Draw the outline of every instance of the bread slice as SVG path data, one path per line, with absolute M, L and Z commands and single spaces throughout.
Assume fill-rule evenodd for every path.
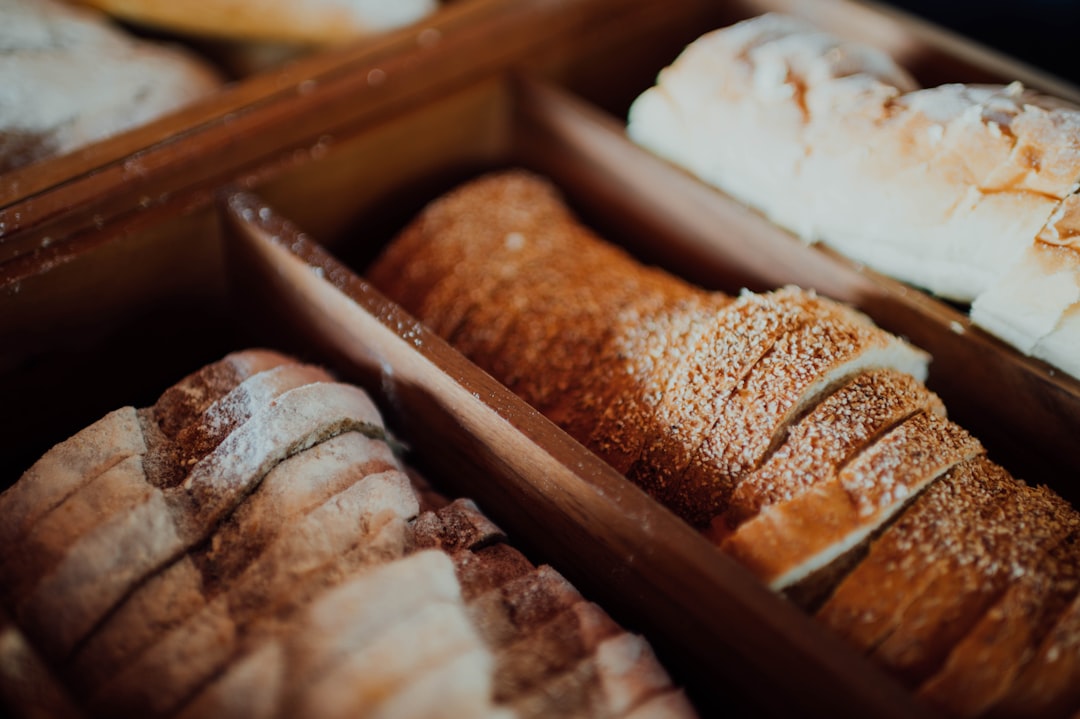
M 996 545 L 984 534 L 987 556 L 979 558 L 980 549 L 970 545 L 967 550 L 972 561 L 958 563 L 955 570 L 936 577 L 908 607 L 896 627 L 873 651 L 872 658 L 913 688 L 934 674 L 943 664 L 954 645 L 962 639 L 1019 575 L 1035 571 L 1040 557 L 1080 525 L 1080 516 L 1061 498 L 1042 487 L 1032 488 L 1023 484 L 1020 496 L 1023 513 L 1016 514 L 1014 523 L 1003 523 L 998 531 L 1000 540 Z M 1016 526 L 1025 526 L 1025 532 L 1016 531 Z
M 162 490 L 149 486 L 144 502 L 80 538 L 61 562 L 16 609 L 17 617 L 36 638 L 40 637 L 50 656 L 65 656 L 115 604 L 140 583 L 206 537 L 216 523 L 240 502 L 273 466 L 291 454 L 344 431 L 381 432 L 381 418 L 365 394 L 353 386 L 317 382 L 284 393 L 275 404 L 256 414 L 193 468 L 183 486 Z
M 483 680 L 490 670 L 490 657 L 482 648 L 459 603 L 430 602 L 409 617 L 407 621 L 392 623 L 372 638 L 370 642 L 351 653 L 304 689 L 294 705 L 296 716 L 352 717 L 365 710 L 378 710 L 380 704 L 394 695 L 407 691 L 408 685 L 423 678 L 426 673 L 437 670 L 448 663 L 467 655 L 479 664 L 476 679 Z M 490 689 L 482 683 L 469 694 L 482 706 L 490 702 Z M 438 697 L 427 697 L 429 712 L 437 713 Z
M 70 549 L 81 537 L 92 533 L 115 516 L 143 503 L 151 490 L 146 481 L 141 455 L 132 455 L 114 465 L 81 487 L 57 507 L 42 517 L 19 544 L 19 551 L 7 554 L 0 562 L 0 584 L 5 602 L 9 605 L 20 604 L 41 580 L 55 570 Z
M 645 640 L 622 631 L 595 605 L 587 602 L 565 579 L 548 566 L 533 567 L 519 552 L 500 542 L 502 537 L 492 532 L 478 532 L 474 506 L 457 500 L 436 513 L 420 516 L 414 523 L 418 546 L 440 546 L 453 555 L 470 619 L 495 660 L 495 696 L 500 706 L 510 707 L 521 716 L 617 716 L 661 693 L 674 691 Z M 690 716 L 693 712 L 683 698 L 682 706 L 673 701 L 673 716 Z
M 346 431 L 356 431 L 378 437 L 384 432 L 380 415 L 366 394 L 358 388 L 340 383 L 314 383 L 289 390 L 254 415 L 210 454 L 193 466 L 184 481 L 172 495 L 183 519 L 182 531 L 194 541 L 201 541 L 207 529 L 229 512 L 262 478 L 274 465 L 293 454 Z
M 26 540 L 23 551 L 11 556 L 5 582 L 8 596 L 16 596 L 27 590 L 53 568 L 74 541 L 109 519 L 112 515 L 126 511 L 144 499 L 147 491 L 146 480 L 140 459 L 148 453 L 147 440 L 134 410 L 107 415 L 85 439 L 101 447 L 112 447 L 113 457 L 127 457 L 74 489 L 48 512 L 40 516 Z M 255 382 L 265 389 L 264 402 L 289 386 L 328 378 L 322 370 L 286 363 L 261 372 L 260 367 L 283 361 L 284 357 L 260 351 L 253 351 L 231 356 L 188 377 L 166 393 L 170 399 L 164 401 L 172 411 L 186 415 L 186 409 L 212 401 L 192 426 L 214 428 L 202 430 L 202 436 L 188 438 L 191 427 L 177 431 L 176 443 L 182 467 L 195 462 L 217 444 L 209 439 L 212 431 L 220 437 L 251 414 L 243 399 L 258 397 Z M 227 395 L 216 400 L 232 382 L 252 372 L 256 372 Z M 65 460 L 65 466 L 72 470 L 77 463 Z M 105 432 L 112 422 L 124 423 Z M 55 477 L 57 486 L 66 484 L 61 478 Z M 31 475 L 29 487 L 35 483 Z
M 506 709 L 496 708 L 491 699 L 489 674 L 492 661 L 490 653 L 485 648 L 474 648 L 440 662 L 437 666 L 423 670 L 417 679 L 408 682 L 395 693 L 378 702 L 372 715 L 386 719 L 442 717 L 449 719 L 463 716 L 511 719 L 517 715 Z
M 506 536 L 501 529 L 482 513 L 473 501 L 465 498 L 458 498 L 435 510 L 423 512 L 411 523 L 412 542 L 418 548 L 440 548 L 452 554 L 460 550 L 477 550 L 506 540 Z
M 275 367 L 296 362 L 291 357 L 271 350 L 257 349 L 248 349 L 227 354 L 221 359 L 204 366 L 188 375 L 164 391 L 152 407 L 148 408 L 152 419 L 166 437 L 173 439 L 180 431 L 194 422 L 215 402 L 226 395 L 246 379 Z
M 729 399 L 717 413 L 703 443 L 699 446 L 679 482 L 682 492 L 697 498 L 698 511 L 710 519 L 727 508 L 731 496 L 749 473 L 756 469 L 783 439 L 794 420 L 814 407 L 823 396 L 856 373 L 879 368 L 891 368 L 922 380 L 927 374 L 928 355 L 898 338 L 875 327 L 869 319 L 841 305 L 822 304 L 801 325 L 780 337 L 769 351 L 759 359 L 733 390 Z
M 601 642 L 595 655 L 595 663 L 599 681 L 594 684 L 599 690 L 597 703 L 601 708 L 600 712 L 614 715 L 622 715 L 635 709 L 655 697 L 675 692 L 669 677 L 657 660 L 648 643 L 641 637 L 626 632 Z M 688 703 L 681 712 L 672 712 L 673 715 L 692 715 Z
M 470 604 L 475 598 L 501 586 L 512 580 L 526 576 L 533 571 L 534 567 L 522 553 L 508 544 L 498 543 L 471 551 L 460 551 L 451 555 L 465 602 Z
M 963 561 L 971 562 L 970 554 L 981 548 L 983 535 L 988 534 L 999 541 L 1006 526 L 997 527 L 999 517 L 1016 517 L 1021 507 L 1021 484 L 1001 467 L 983 456 L 956 465 L 915 500 L 871 545 L 866 556 L 839 585 L 817 613 L 817 619 L 839 636 L 863 652 L 869 652 L 881 643 L 896 627 L 906 610 L 931 582 Z
M 265 548 L 309 512 L 353 484 L 370 475 L 397 468 L 397 462 L 385 443 L 350 431 L 289 458 L 273 468 L 243 504 L 217 528 L 209 540 L 149 579 L 122 602 L 80 649 L 73 661 L 73 680 L 86 692 L 98 686 L 156 639 L 204 607 L 206 602 L 228 587 Z
M 1044 489 L 1027 486 L 984 457 L 959 465 L 925 493 L 874 543 L 866 559 L 843 581 L 818 613 L 819 620 L 914 687 L 938 670 L 954 646 L 971 630 L 1017 576 L 1032 571 L 1045 552 L 1075 529 L 1076 521 L 1066 503 Z M 1028 531 L 1017 533 L 1015 527 L 1023 525 Z
M 583 599 L 571 584 L 550 566 L 542 565 L 534 570 L 472 598 L 468 605 L 471 619 L 487 645 L 496 648 L 510 646 L 524 637 L 534 628 L 544 624 Z
M 228 589 L 150 645 L 94 693 L 90 701 L 96 711 L 112 714 L 160 714 L 171 712 L 225 665 L 256 622 L 274 612 L 286 617 L 296 605 L 304 605 L 300 583 L 321 584 L 316 573 L 328 564 L 342 564 L 350 552 L 378 546 L 379 550 L 397 545 L 396 557 L 405 550 L 405 518 L 416 509 L 415 499 L 404 475 L 396 470 L 366 477 L 330 499 L 290 528 L 289 532 L 268 546 Z M 384 529 L 391 533 L 387 538 L 379 536 Z
M 768 506 L 794 498 L 818 482 L 829 478 L 876 438 L 919 411 L 929 411 L 944 417 L 945 411 L 942 401 L 911 375 L 890 369 L 859 373 L 827 396 L 793 426 L 780 446 L 762 465 L 745 477 L 736 487 L 725 511 L 713 519 L 709 534 L 718 542 Z
M 778 590 L 794 585 L 826 567 L 860 545 L 932 481 L 954 466 L 983 452 L 980 443 L 956 425 L 931 413 L 921 413 L 913 416 L 883 436 L 844 467 L 831 479 L 818 483 L 792 500 L 774 505 L 764 510 L 721 543 L 720 548 L 740 561 L 771 587 Z
M 1028 247 L 1019 262 L 972 302 L 971 313 L 972 321 L 1025 353 L 1046 361 L 1075 376 L 1080 376 L 1080 362 L 1077 350 L 1080 340 L 1080 249 L 1076 239 L 1080 232 L 1080 194 L 1071 194 L 1061 202 Z
M 389 626 L 405 621 L 430 602 L 461 602 L 461 595 L 453 564 L 443 551 L 418 551 L 403 559 L 378 565 L 358 573 L 340 585 L 316 597 L 280 634 L 262 638 L 254 649 L 234 660 L 223 674 L 203 690 L 185 709 L 185 716 L 201 716 L 212 708 L 217 716 L 248 716 L 247 691 L 268 691 L 275 701 L 267 703 L 266 715 L 276 716 L 298 709 L 298 705 L 319 700 L 309 695 L 311 683 L 363 648 Z M 479 673 L 465 660 L 475 676 L 459 677 L 461 686 L 487 681 L 487 687 L 470 694 L 490 703 L 490 666 Z M 452 522 L 458 529 L 470 523 L 464 518 L 483 519 L 467 501 L 457 504 L 462 510 Z M 331 691 L 335 696 L 348 693 L 351 680 L 346 677 L 334 682 Z M 429 712 L 437 710 L 431 703 L 440 700 L 437 694 L 424 693 L 420 697 Z M 417 518 L 414 523 L 443 525 L 433 512 Z
M 1080 704 L 1080 596 L 1072 600 L 1043 639 L 1035 645 L 1033 654 L 990 712 L 991 717 L 1067 716 Z
M 258 351 L 233 354 L 187 377 L 165 393 L 154 408 L 143 414 L 147 422 L 136 420 L 142 450 L 79 488 L 40 520 L 27 539 L 27 552 L 14 555 L 7 568 L 11 596 L 20 608 L 38 583 L 55 571 L 60 573 L 49 581 L 62 586 L 72 578 L 64 579 L 64 571 L 77 573 L 81 581 L 95 581 L 68 560 L 63 570 L 60 566 L 69 550 L 85 552 L 105 551 L 109 540 L 125 541 L 110 532 L 139 531 L 132 523 L 131 511 L 155 525 L 169 519 L 147 515 L 163 510 L 164 496 L 157 489 L 173 485 L 188 465 L 198 462 L 219 440 L 222 435 L 251 415 L 251 400 L 261 397 L 264 402 L 290 387 L 329 377 L 322 371 L 292 363 L 280 354 Z M 175 439 L 171 440 L 153 419 L 155 412 L 166 411 L 188 417 L 198 407 L 203 412 L 186 428 L 177 423 L 167 424 Z M 118 583 L 96 601 L 108 602 L 105 597 L 124 592 L 124 586 Z M 111 575 L 118 581 L 134 580 L 137 575 L 126 571 Z M 20 617 L 36 626 L 36 621 L 21 612 L 36 613 L 36 609 L 20 609 Z M 145 462 L 149 462 L 153 482 L 148 485 Z M 98 532 L 113 539 L 93 539 Z M 139 564 L 132 561 L 128 569 L 135 572 Z M 208 429 L 193 433 L 192 428 L 204 426 Z M 87 566 L 102 568 L 99 560 Z
M 352 716 L 362 708 L 372 711 L 383 701 L 402 691 L 410 682 L 422 680 L 424 673 L 469 654 L 480 662 L 479 683 L 469 695 L 482 706 L 491 702 L 490 658 L 468 620 L 452 564 L 447 554 L 429 549 L 367 572 L 317 601 L 294 635 L 304 648 L 298 650 L 298 672 L 285 706 L 286 714 L 300 716 Z M 425 696 L 430 708 L 437 706 L 438 697 Z M 400 586 L 411 586 L 411 592 L 399 594 Z
M 678 514 L 698 525 L 711 519 L 708 511 L 699 505 L 700 493 L 696 487 L 684 492 L 679 480 L 700 446 L 705 442 L 713 422 L 743 378 L 786 332 L 798 326 L 812 310 L 806 305 L 816 303 L 814 294 L 795 288 L 786 288 L 770 293 L 745 293 L 721 311 L 693 349 L 680 358 L 656 406 L 655 416 L 645 430 L 656 428 L 657 434 L 647 438 L 640 456 L 626 474 Z
M 417 501 L 404 474 L 396 469 L 368 476 L 332 498 L 291 527 L 288 533 L 273 543 L 240 576 L 229 591 L 230 603 L 235 615 L 247 621 L 268 621 L 274 615 L 284 619 L 322 592 L 366 567 L 398 558 L 408 550 L 410 538 L 406 524 L 418 511 Z
M 623 633 L 601 641 L 593 654 L 576 662 L 571 669 L 560 674 L 542 686 L 514 699 L 511 707 L 521 715 L 533 717 L 592 716 L 622 716 L 649 705 L 651 701 L 675 693 L 651 652 L 639 637 Z M 659 716 L 693 716 L 694 712 L 683 696 L 680 704 L 668 699 Z
M 196 708 L 208 705 L 234 707 L 240 716 L 249 716 L 251 697 L 241 693 L 250 682 L 265 682 L 260 691 L 270 692 L 272 699 L 258 702 L 258 706 L 267 706 L 270 701 L 276 714 L 287 716 L 290 693 L 304 686 L 294 678 L 305 671 L 305 642 L 297 643 L 296 636 L 305 636 L 300 614 L 371 568 L 394 564 L 407 552 L 407 525 L 400 517 L 388 518 L 384 516 L 379 524 L 360 537 L 361 542 L 339 556 L 326 559 L 299 577 L 288 577 L 288 567 L 279 567 L 285 575 L 252 592 L 249 588 L 239 602 L 233 602 L 231 618 L 236 630 L 235 640 L 227 642 L 226 653 L 210 657 L 212 661 L 201 666 L 198 673 L 185 682 L 188 696 L 176 695 L 175 704 L 189 714 Z M 337 615 L 339 634 L 360 618 Z M 401 600 L 400 594 L 391 594 L 390 598 Z
M 287 363 L 253 374 L 208 407 L 191 424 L 177 432 L 175 439 L 178 450 L 178 463 L 182 469 L 193 466 L 221 443 L 231 432 L 249 419 L 258 411 L 288 390 L 318 382 L 330 382 L 334 379 L 323 368 L 295 363 Z
M 283 641 L 274 639 L 264 642 L 255 650 L 231 663 L 223 673 L 186 703 L 175 715 L 179 719 L 201 719 L 205 717 L 259 719 L 274 719 L 279 716 L 286 682 L 286 670 L 287 664 Z
M 15 606 L 14 613 L 20 625 L 52 661 L 63 660 L 121 598 L 134 586 L 184 549 L 185 543 L 177 531 L 168 501 L 161 490 L 148 485 L 140 503 L 114 515 L 72 545 L 58 564 L 33 587 Z
M 943 667 L 919 687 L 918 696 L 955 716 L 975 716 L 984 714 L 1004 695 L 1070 601 L 1076 597 L 1080 579 L 1080 536 L 1075 529 L 1069 535 L 1049 549 L 1036 564 L 1017 578 L 950 653 Z
M 0 542 L 5 546 L 13 546 L 22 540 L 37 522 L 85 484 L 124 459 L 145 454 L 146 446 L 135 407 L 123 407 L 108 414 L 76 434 L 52 447 L 10 487 L 0 494 L 0 513 L 7 519 L 0 524 Z
M 518 698 L 540 686 L 546 686 L 571 670 L 581 660 L 595 653 L 601 641 L 617 634 L 620 629 L 600 608 L 590 602 L 577 602 L 511 644 L 501 647 L 496 657 L 495 674 L 495 698 L 501 703 L 514 703 Z

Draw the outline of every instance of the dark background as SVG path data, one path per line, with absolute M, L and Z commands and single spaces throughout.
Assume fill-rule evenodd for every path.
M 1080 84 L 1080 0 L 1040 0 L 1036 1 L 1014 0 L 1007 2 L 999 0 L 886 0 L 887 4 L 945 27 L 1073 83 Z

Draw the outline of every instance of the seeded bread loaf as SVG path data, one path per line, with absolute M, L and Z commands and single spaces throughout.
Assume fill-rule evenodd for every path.
M 1078 676 L 1077 585 L 1066 568 L 1080 514 L 1045 487 L 1030 487 L 987 458 L 981 442 L 946 417 L 942 401 L 922 384 L 928 357 L 848 308 L 797 288 L 733 297 L 703 291 L 646 266 L 602 240 L 573 217 L 550 182 L 524 171 L 512 170 L 481 177 L 432 202 L 367 270 L 373 283 L 639 485 L 697 527 L 765 583 L 783 592 L 930 702 L 965 717 L 993 711 L 1017 717 L 1032 694 L 1045 691 L 1039 709 L 1078 708 L 1069 682 Z M 974 701 L 969 681 L 994 686 L 996 694 Z M 982 657 L 1000 658 L 1002 665 L 985 668 Z

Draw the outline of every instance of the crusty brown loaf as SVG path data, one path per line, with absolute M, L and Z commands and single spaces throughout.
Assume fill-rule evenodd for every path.
M 818 618 L 937 704 L 967 714 L 993 707 L 1014 716 L 1029 695 L 1047 689 L 1046 706 L 1075 706 L 1069 682 L 1076 675 L 1079 630 L 1075 584 L 1031 580 L 1011 594 L 1005 591 L 1011 579 L 1055 565 L 1055 548 L 1075 531 L 1080 515 L 1050 491 L 1028 486 L 985 457 L 980 442 L 947 418 L 941 400 L 921 385 L 921 355 L 894 343 L 859 314 L 794 288 L 730 298 L 663 281 L 618 250 L 597 248 L 604 243 L 570 216 L 549 183 L 524 171 L 511 171 L 483 177 L 434 202 L 390 245 L 368 274 L 377 285 L 439 331 L 497 378 L 513 377 L 506 383 L 659 499 L 700 527 L 714 520 L 708 534 L 762 579 L 818 612 Z M 968 674 L 985 654 L 1010 657 L 1009 688 L 994 700 L 967 712 L 959 690 Z M 1037 623 L 1021 652 L 1001 627 L 998 612 L 1017 605 Z M 529 350 L 514 335 L 526 328 L 541 348 Z
M 274 352 L 250 350 L 234 353 L 182 379 L 149 408 L 116 414 L 51 451 L 0 500 L 23 552 L 6 554 L 0 568 L 5 605 L 16 615 L 4 628 L 6 667 L 0 667 L 0 700 L 18 702 L 21 709 L 93 716 L 346 717 L 362 710 L 388 716 L 508 716 L 618 715 L 661 705 L 665 717 L 693 716 L 693 711 L 641 638 L 627 634 L 548 566 L 535 567 L 469 500 L 448 501 L 428 486 L 417 488 L 386 441 L 379 419 L 357 388 L 335 382 L 328 372 Z M 194 479 L 209 486 L 202 494 L 188 492 Z M 42 491 L 55 476 L 62 486 L 51 494 Z
M 508 172 L 477 181 L 433 204 L 408 227 L 369 271 L 370 279 L 533 405 L 693 523 L 703 525 L 725 505 L 736 485 L 776 446 L 788 425 L 817 397 L 864 368 L 893 367 L 923 377 L 926 355 L 873 326 L 865 317 L 841 305 L 794 288 L 736 298 L 700 291 L 654 268 L 644 268 L 624 252 L 602 242 L 574 219 L 551 186 L 523 172 Z M 752 433 L 753 443 L 725 442 L 731 433 L 715 429 L 717 422 Z M 804 373 L 783 373 L 784 357 L 805 356 Z

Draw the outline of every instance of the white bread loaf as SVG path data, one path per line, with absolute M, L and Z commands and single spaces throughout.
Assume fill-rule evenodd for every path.
M 11 169 L 52 155 L 64 153 L 155 119 L 210 93 L 221 84 L 221 78 L 209 64 L 181 48 L 141 40 L 121 30 L 95 11 L 73 7 L 55 0 L 0 0 L 0 171 Z
M 1079 376 L 1080 327 L 1068 318 L 1080 311 L 1080 257 L 1070 243 L 1075 233 L 1072 208 L 1080 175 L 1080 110 L 1020 87 L 948 85 L 920 90 L 883 54 L 824 35 L 803 20 L 767 14 L 702 36 L 689 46 L 630 107 L 627 129 L 630 138 L 755 208 L 809 242 L 823 242 L 863 264 L 953 300 L 974 303 L 972 321 L 1017 347 Z
M 96 7 L 124 20 L 179 33 L 230 39 L 296 43 L 322 43 L 337 42 L 406 25 L 427 15 L 438 7 L 437 0 L 306 0 L 297 3 L 286 0 L 259 1 L 253 0 L 208 0 L 195 6 L 166 0 L 75 0 L 83 4 Z

